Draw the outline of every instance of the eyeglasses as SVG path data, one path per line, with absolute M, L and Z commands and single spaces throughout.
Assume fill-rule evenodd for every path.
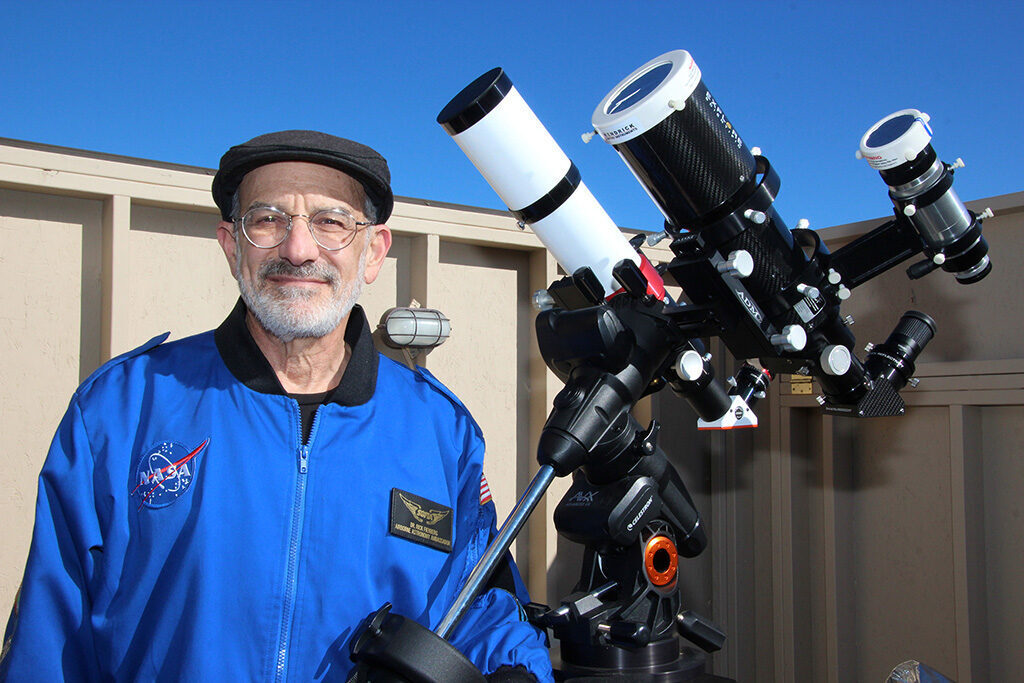
M 314 240 L 320 247 L 330 251 L 338 251 L 349 245 L 361 229 L 374 223 L 359 221 L 347 211 L 341 208 L 319 210 L 312 215 L 300 214 L 289 214 L 277 208 L 268 206 L 258 206 L 248 210 L 241 218 L 234 221 L 240 225 L 247 240 L 254 246 L 260 248 L 272 248 L 278 246 L 285 241 L 293 226 L 293 219 L 302 217 L 306 220 Z

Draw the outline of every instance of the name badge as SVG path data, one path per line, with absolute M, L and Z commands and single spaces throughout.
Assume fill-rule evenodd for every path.
M 448 553 L 452 550 L 453 529 L 452 508 L 445 506 L 422 497 L 393 487 L 391 497 L 389 524 L 389 532 L 394 535 Z

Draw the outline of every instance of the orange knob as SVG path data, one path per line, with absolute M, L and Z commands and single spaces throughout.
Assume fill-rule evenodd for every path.
M 666 586 L 675 580 L 678 566 L 678 551 L 672 540 L 665 536 L 653 536 L 646 544 L 644 561 L 647 575 L 650 582 L 656 586 Z

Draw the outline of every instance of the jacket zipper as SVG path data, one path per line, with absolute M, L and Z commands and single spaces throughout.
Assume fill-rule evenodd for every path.
M 297 403 L 293 403 L 299 415 L 297 438 L 298 472 L 292 510 L 284 597 L 277 649 L 275 679 L 277 683 L 286 680 L 290 634 L 295 611 L 295 601 L 297 585 L 298 559 L 301 547 L 305 497 L 308 472 L 308 458 L 315 435 L 320 409 L 315 413 L 308 443 L 302 444 L 301 412 Z

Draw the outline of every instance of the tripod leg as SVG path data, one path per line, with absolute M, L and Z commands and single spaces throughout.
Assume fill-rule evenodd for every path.
M 488 548 L 439 624 L 434 630 L 435 634 L 447 639 L 467 610 L 502 558 L 555 477 L 555 470 L 549 465 L 542 465 L 539 470 Z

